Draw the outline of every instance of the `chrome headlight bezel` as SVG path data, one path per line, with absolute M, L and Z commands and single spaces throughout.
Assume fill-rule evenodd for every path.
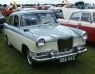
M 83 33 L 85 34 L 82 34 L 82 39 L 86 41 L 88 37 L 87 33 Z
M 45 39 L 41 38 L 42 39 L 38 39 L 36 42 L 36 46 L 39 47 L 43 47 L 45 44 Z

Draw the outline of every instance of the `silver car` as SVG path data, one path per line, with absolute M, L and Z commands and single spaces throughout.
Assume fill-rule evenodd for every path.
M 34 10 L 30 11 L 21 11 L 12 13 L 9 18 L 9 22 L 4 24 L 4 33 L 6 36 L 8 43 L 9 46 L 13 46 L 19 51 L 24 54 L 27 58 L 28 63 L 33 66 L 35 63 L 40 62 L 52 60 L 59 60 L 60 62 L 64 62 L 72 60 L 75 60 L 75 56 L 76 58 L 77 54 L 79 54 L 84 52 L 88 50 L 84 47 L 84 46 L 86 42 L 87 38 L 87 36 L 86 32 L 81 30 L 65 26 L 61 26 L 57 21 L 52 11 L 46 10 Z

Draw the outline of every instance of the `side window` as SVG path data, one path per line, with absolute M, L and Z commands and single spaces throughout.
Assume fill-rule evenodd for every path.
M 9 25 L 13 25 L 14 23 L 13 24 L 14 21 L 13 16 L 10 16 L 9 19 L 9 23 L 8 21 Z
M 87 22 L 92 21 L 91 18 L 91 14 L 89 13 L 82 13 L 81 20 L 82 21 L 83 21 Z
M 19 19 L 18 16 L 14 16 L 14 25 L 12 26 L 18 27 L 19 23 Z
M 79 20 L 81 16 L 81 12 L 76 12 L 72 14 L 69 20 L 72 20 L 79 21 Z

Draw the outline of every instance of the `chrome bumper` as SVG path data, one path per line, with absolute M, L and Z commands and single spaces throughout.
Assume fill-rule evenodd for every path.
M 40 57 L 33 57 L 32 55 L 32 60 L 39 62 L 52 60 L 57 60 L 58 59 L 67 57 L 75 55 L 76 57 L 76 55 L 87 51 L 87 49 L 85 48 L 83 48 L 78 51 L 73 53 L 65 54 L 60 53 L 62 54 L 58 53 L 54 53 L 50 52 L 51 56 L 43 57 L 38 58 Z

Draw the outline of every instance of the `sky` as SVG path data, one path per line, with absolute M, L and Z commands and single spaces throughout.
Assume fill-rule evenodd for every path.
M 52 3 L 56 4 L 54 3 L 60 3 L 64 0 L 0 0 L 0 3 L 3 4 L 9 4 L 14 2 L 14 1 L 19 4 L 36 4 L 41 3 L 39 4 L 49 3 L 54 4 Z M 68 2 L 73 3 L 77 2 L 78 1 L 82 1 L 86 2 L 95 3 L 95 0 L 68 0 Z

